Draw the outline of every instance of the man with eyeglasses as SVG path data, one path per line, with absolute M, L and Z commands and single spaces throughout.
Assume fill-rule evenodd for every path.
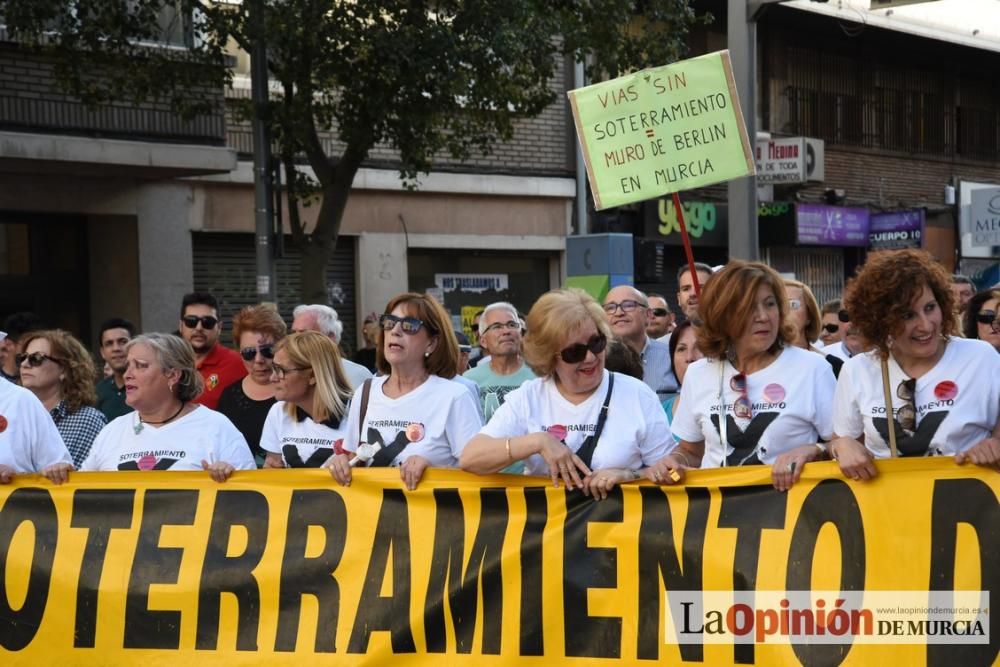
M 296 307 L 293 312 L 292 333 L 298 333 L 305 331 L 316 331 L 331 339 L 339 347 L 340 340 L 343 330 L 343 325 L 335 309 L 322 304 L 303 304 Z M 341 353 L 341 359 L 346 377 L 353 390 L 358 387 L 374 375 L 366 367 L 347 359 Z
M 222 328 L 217 300 L 212 294 L 204 292 L 192 292 L 183 297 L 179 328 L 181 335 L 191 346 L 195 354 L 196 366 L 204 381 L 204 391 L 193 401 L 211 409 L 216 409 L 223 390 L 233 383 L 241 380 L 248 374 L 239 353 L 218 344 Z
M 850 318 L 847 310 L 841 308 L 836 312 L 837 319 L 843 333 L 842 340 L 821 348 L 824 354 L 832 355 L 846 361 L 854 356 L 866 351 L 872 347 L 866 345 L 857 327 L 851 325 Z
M 480 320 L 480 345 L 489 357 L 487 361 L 465 372 L 462 376 L 478 384 L 484 418 L 487 422 L 504 401 L 506 395 L 537 375 L 524 363 L 522 355 L 522 338 L 521 331 L 523 324 L 515 307 L 508 302 L 495 302 L 486 307 Z
M 99 331 L 100 349 L 100 356 L 112 371 L 111 375 L 99 381 L 96 387 L 97 401 L 96 406 L 105 416 L 108 422 L 134 410 L 125 401 L 125 392 L 124 373 L 127 367 L 126 346 L 136 332 L 134 325 L 128 320 L 121 318 L 112 318 L 102 323 Z
M 649 305 L 645 294 L 631 286 L 621 285 L 610 290 L 604 300 L 603 306 L 615 335 L 634 350 L 639 353 L 643 363 L 643 382 L 655 392 L 662 402 L 679 388 L 671 371 L 671 361 L 669 347 L 666 343 L 652 339 L 646 333 L 649 311 Z
M 648 293 L 649 315 L 645 333 L 651 338 L 661 340 L 666 343 L 669 339 L 669 335 L 675 327 L 675 318 L 664 296 L 654 293 Z

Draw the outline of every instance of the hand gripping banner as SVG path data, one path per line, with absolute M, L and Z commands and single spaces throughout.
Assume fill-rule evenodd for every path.
M 996 472 L 943 459 L 878 461 L 880 476 L 870 484 L 845 481 L 834 463 L 810 463 L 792 492 L 774 492 L 768 467 L 693 472 L 683 487 L 627 485 L 600 502 L 535 478 L 429 471 L 416 493 L 405 491 L 395 470 L 358 471 L 350 488 L 338 487 L 324 470 L 239 472 L 222 485 L 196 473 L 74 473 L 69 484 L 56 487 L 40 477 L 22 477 L 0 489 L 0 665 L 49 665 L 414 665 L 824 664 L 989 665 L 997 659 L 998 642 L 988 601 L 1000 588 L 1000 477 Z

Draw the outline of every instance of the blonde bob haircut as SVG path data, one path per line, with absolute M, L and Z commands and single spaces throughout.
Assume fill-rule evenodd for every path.
M 204 388 L 204 382 L 196 367 L 196 363 L 194 351 L 188 342 L 179 336 L 163 333 L 146 333 L 131 339 L 126 346 L 126 352 L 138 345 L 146 345 L 152 350 L 157 363 L 165 374 L 176 369 L 180 375 L 178 382 L 174 386 L 177 399 L 183 402 L 192 401 L 202 393 Z
M 802 292 L 802 306 L 806 309 L 807 315 L 807 320 L 804 332 L 807 345 L 810 345 L 819 338 L 821 327 L 822 317 L 819 305 L 814 295 L 808 285 L 800 281 L 792 279 L 785 279 L 784 283 L 786 287 L 799 288 Z
M 731 260 L 707 282 L 702 293 L 698 309 L 703 324 L 697 328 L 697 339 L 699 348 L 708 358 L 725 359 L 730 348 L 744 333 L 753 316 L 757 291 L 762 286 L 768 287 L 775 297 L 779 311 L 779 327 L 776 339 L 769 351 L 775 353 L 795 339 L 794 327 L 788 322 L 789 308 L 783 279 L 770 267 L 762 263 Z
M 315 380 L 312 406 L 309 412 L 313 421 L 319 423 L 331 418 L 342 419 L 346 412 L 347 402 L 353 392 L 344 373 L 338 346 L 327 336 L 315 331 L 306 331 L 292 334 L 280 340 L 275 346 L 275 352 L 284 351 L 294 366 L 301 368 L 309 368 Z M 285 407 L 286 414 L 297 421 L 297 406 L 287 401 Z
M 424 359 L 425 368 L 431 374 L 450 380 L 457 374 L 459 351 L 458 343 L 453 330 L 450 318 L 444 308 L 432 297 L 425 294 L 411 293 L 403 293 L 391 299 L 384 310 L 384 314 L 390 314 L 399 306 L 406 316 L 415 318 L 421 321 L 430 339 L 437 339 L 437 344 L 429 356 Z M 385 331 L 379 327 L 376 349 L 376 367 L 382 374 L 391 375 L 391 367 L 384 355 Z
M 555 371 L 558 356 L 567 339 L 588 322 L 593 322 L 599 333 L 609 340 L 613 337 L 604 309 L 588 293 L 576 288 L 552 290 L 544 294 L 535 302 L 527 316 L 528 333 L 524 340 L 524 359 L 529 366 L 539 377 L 551 377 Z

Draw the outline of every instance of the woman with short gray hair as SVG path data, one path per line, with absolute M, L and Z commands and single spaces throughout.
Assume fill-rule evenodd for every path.
M 84 471 L 138 470 L 207 470 L 215 481 L 224 481 L 237 469 L 256 469 L 255 462 L 241 433 L 223 415 L 192 402 L 203 390 L 202 379 L 196 368 L 193 350 L 183 339 L 169 334 L 154 333 L 137 336 L 127 346 L 127 366 L 124 375 L 127 404 L 136 411 L 119 417 L 106 426 L 96 438 L 90 453 L 80 468 Z

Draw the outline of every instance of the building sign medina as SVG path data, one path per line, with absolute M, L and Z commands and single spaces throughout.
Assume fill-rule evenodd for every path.
M 971 204 L 969 220 L 969 228 L 966 232 L 971 234 L 971 244 L 976 247 L 985 247 L 1000 246 L 1000 187 L 976 189 L 971 192 Z
M 758 184 L 778 184 L 812 182 L 820 182 L 825 179 L 824 158 L 824 144 L 822 140 L 803 137 L 790 137 L 756 141 L 755 149 L 757 180 Z

